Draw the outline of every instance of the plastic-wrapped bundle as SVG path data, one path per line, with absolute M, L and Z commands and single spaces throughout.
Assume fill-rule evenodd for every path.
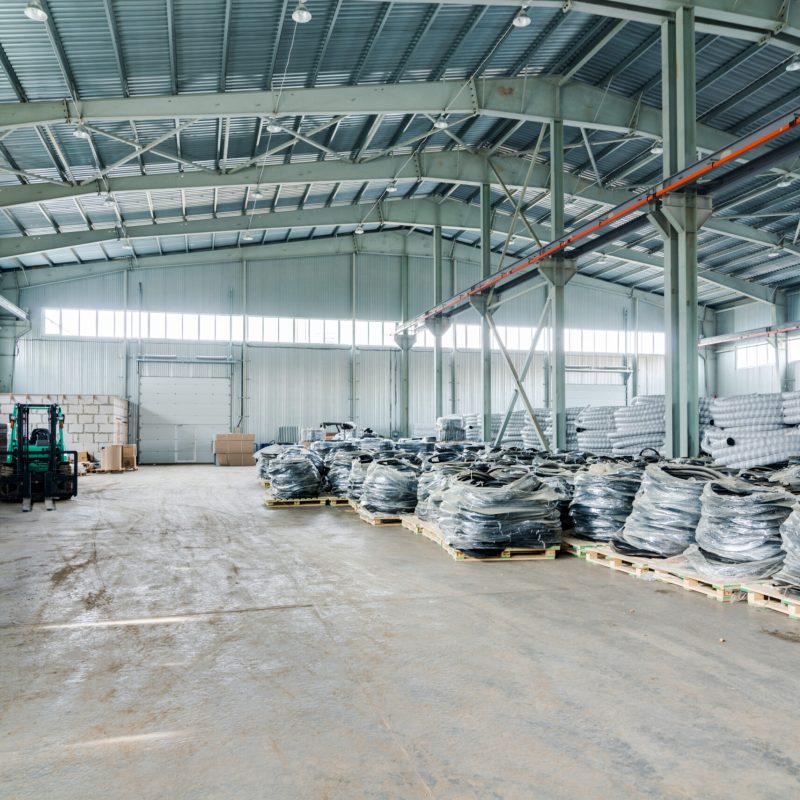
M 405 461 L 394 458 L 381 458 L 374 461 L 368 468 L 361 494 L 361 504 L 367 511 L 389 514 L 411 513 L 417 505 L 417 471 Z
M 278 499 L 314 498 L 320 495 L 321 485 L 321 478 L 319 470 L 315 465 L 313 459 L 306 455 L 290 451 L 273 460 L 268 468 L 268 478 L 271 483 L 272 494 Z
M 795 506 L 791 513 L 783 522 L 780 528 L 782 546 L 785 556 L 782 568 L 773 577 L 774 583 L 800 588 L 800 506 Z
M 437 439 L 440 441 L 461 441 L 465 439 L 465 429 L 463 417 L 456 415 L 448 415 L 437 418 Z
M 325 431 L 321 428 L 301 428 L 301 441 L 319 441 L 325 439 Z
M 614 540 L 614 546 L 622 552 L 663 557 L 669 557 L 681 553 L 693 542 L 701 511 L 700 497 L 707 481 L 722 479 L 722 475 L 714 470 L 699 466 L 680 464 L 650 464 L 646 467 L 640 488 L 633 502 L 632 510 L 625 523 L 621 533 Z
M 271 445 L 261 449 L 254 454 L 257 458 L 257 469 L 259 478 L 265 481 L 269 479 L 268 471 L 270 463 L 280 455 L 285 448 L 280 445 Z
M 558 504 L 562 530 L 569 530 L 574 526 L 570 513 L 570 504 L 574 494 L 575 474 L 574 470 L 569 469 L 562 465 L 551 461 L 536 464 L 530 471 L 543 483 L 551 488 L 558 497 Z
M 449 487 L 452 478 L 469 470 L 469 466 L 463 462 L 451 460 L 431 464 L 429 469 L 422 472 L 418 479 L 417 494 L 416 516 L 423 520 L 434 521 L 438 519 L 444 490 Z
M 363 453 L 352 458 L 351 465 L 346 494 L 349 499 L 356 500 L 360 500 L 362 494 L 364 481 L 365 481 L 368 469 L 373 461 L 373 456 L 367 453 Z
M 435 446 L 435 441 L 418 439 L 401 438 L 397 442 L 397 447 L 399 451 L 420 456 L 434 452 Z
M 697 555 L 703 559 L 697 563 L 698 571 L 712 575 L 721 574 L 728 578 L 765 578 L 777 572 L 783 562 L 784 554 L 781 548 L 780 526 L 791 512 L 795 499 L 782 489 L 754 486 L 737 479 L 724 479 L 707 483 L 701 496 L 701 517 L 697 528 L 696 541 L 699 549 Z
M 353 447 L 339 449 L 333 453 L 327 466 L 327 479 L 331 494 L 336 497 L 346 497 L 348 492 L 350 477 L 353 461 L 358 454 Z
M 456 480 L 444 492 L 439 522 L 441 530 L 447 544 L 474 557 L 490 557 L 498 555 L 506 548 L 524 548 L 539 549 L 558 544 L 561 538 L 561 531 L 557 495 L 530 473 L 508 483 L 503 483 L 498 477 L 486 474 L 471 473 Z
M 573 498 L 569 507 L 576 535 L 593 540 L 608 541 L 620 531 L 631 511 L 634 498 L 642 480 L 643 468 L 634 464 L 617 462 L 592 464 L 586 471 L 576 474 Z
M 770 394 L 754 394 L 712 399 L 710 408 L 714 426 L 722 428 L 731 428 L 748 427 L 755 422 L 762 423 L 783 424 L 783 399 L 781 394 L 777 393 Z

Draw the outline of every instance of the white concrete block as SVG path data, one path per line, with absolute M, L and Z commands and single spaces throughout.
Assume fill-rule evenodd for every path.
M 115 434 L 115 426 L 111 424 L 107 423 L 100 423 L 98 426 L 98 432 L 104 433 Z
M 100 408 L 98 404 L 88 404 L 84 406 L 84 413 L 89 414 L 95 414 L 99 413 Z
M 114 412 L 114 404 L 103 404 L 99 406 L 99 413 L 107 415 L 112 415 Z
M 93 433 L 94 442 L 98 444 L 108 444 L 112 442 L 112 438 L 110 434 L 104 433 Z
M 99 433 L 99 428 L 98 424 L 94 423 L 89 423 L 84 425 L 84 433 Z
M 87 414 L 79 414 L 78 417 L 78 422 L 83 423 L 93 423 L 94 419 L 93 415 Z

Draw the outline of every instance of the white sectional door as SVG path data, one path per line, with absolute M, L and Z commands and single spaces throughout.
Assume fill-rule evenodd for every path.
M 139 461 L 146 464 L 213 463 L 212 446 L 215 434 L 229 431 L 231 408 L 231 383 L 229 377 L 157 377 L 141 376 L 139 391 Z

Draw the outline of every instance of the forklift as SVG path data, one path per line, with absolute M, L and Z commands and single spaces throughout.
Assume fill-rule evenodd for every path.
M 44 500 L 46 510 L 55 510 L 55 499 L 66 500 L 77 495 L 78 475 L 78 451 L 66 451 L 63 436 L 64 416 L 60 407 L 54 404 L 44 405 L 17 403 L 10 417 L 8 450 L 0 451 L 0 501 L 22 501 L 22 512 L 31 512 L 33 500 Z M 30 412 L 44 412 L 48 427 L 36 427 L 31 430 Z

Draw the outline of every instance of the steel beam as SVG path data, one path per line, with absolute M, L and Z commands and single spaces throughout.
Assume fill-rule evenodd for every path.
M 17 318 L 18 319 L 24 321 L 28 321 L 29 319 L 28 313 L 11 301 L 2 295 L 0 295 L 0 311 Z
M 794 51 L 800 38 L 800 11 L 795 4 L 777 0 L 694 0 L 692 6 L 697 17 L 696 28 L 699 32 L 750 41 L 760 41 L 767 38 L 773 45 Z M 616 18 L 656 25 L 670 18 L 685 4 L 686 0 L 620 0 L 570 0 L 566 6 L 564 0 L 536 0 L 536 8 L 570 9 L 575 12 Z M 486 6 L 486 0 L 395 0 L 396 3 L 412 3 L 419 5 L 423 3 L 450 4 L 462 6 Z M 520 6 L 520 0 L 492 0 L 491 6 Z
M 388 114 L 400 115 L 427 114 L 438 116 L 445 111 L 454 117 L 478 115 L 547 123 L 558 116 L 568 126 L 605 130 L 626 134 L 634 133 L 653 138 L 660 138 L 660 112 L 627 97 L 576 81 L 558 85 L 547 77 L 528 76 L 524 78 L 489 78 L 465 87 L 462 81 L 427 82 L 334 87 L 287 89 L 280 95 L 280 117 Z M 74 123 L 82 119 L 91 122 L 175 119 L 250 118 L 273 116 L 278 93 L 271 91 L 232 92 L 82 100 L 79 105 L 71 100 L 0 104 L 0 131 L 41 124 Z M 710 127 L 698 126 L 698 145 L 705 150 L 714 151 L 733 141 L 734 137 Z

